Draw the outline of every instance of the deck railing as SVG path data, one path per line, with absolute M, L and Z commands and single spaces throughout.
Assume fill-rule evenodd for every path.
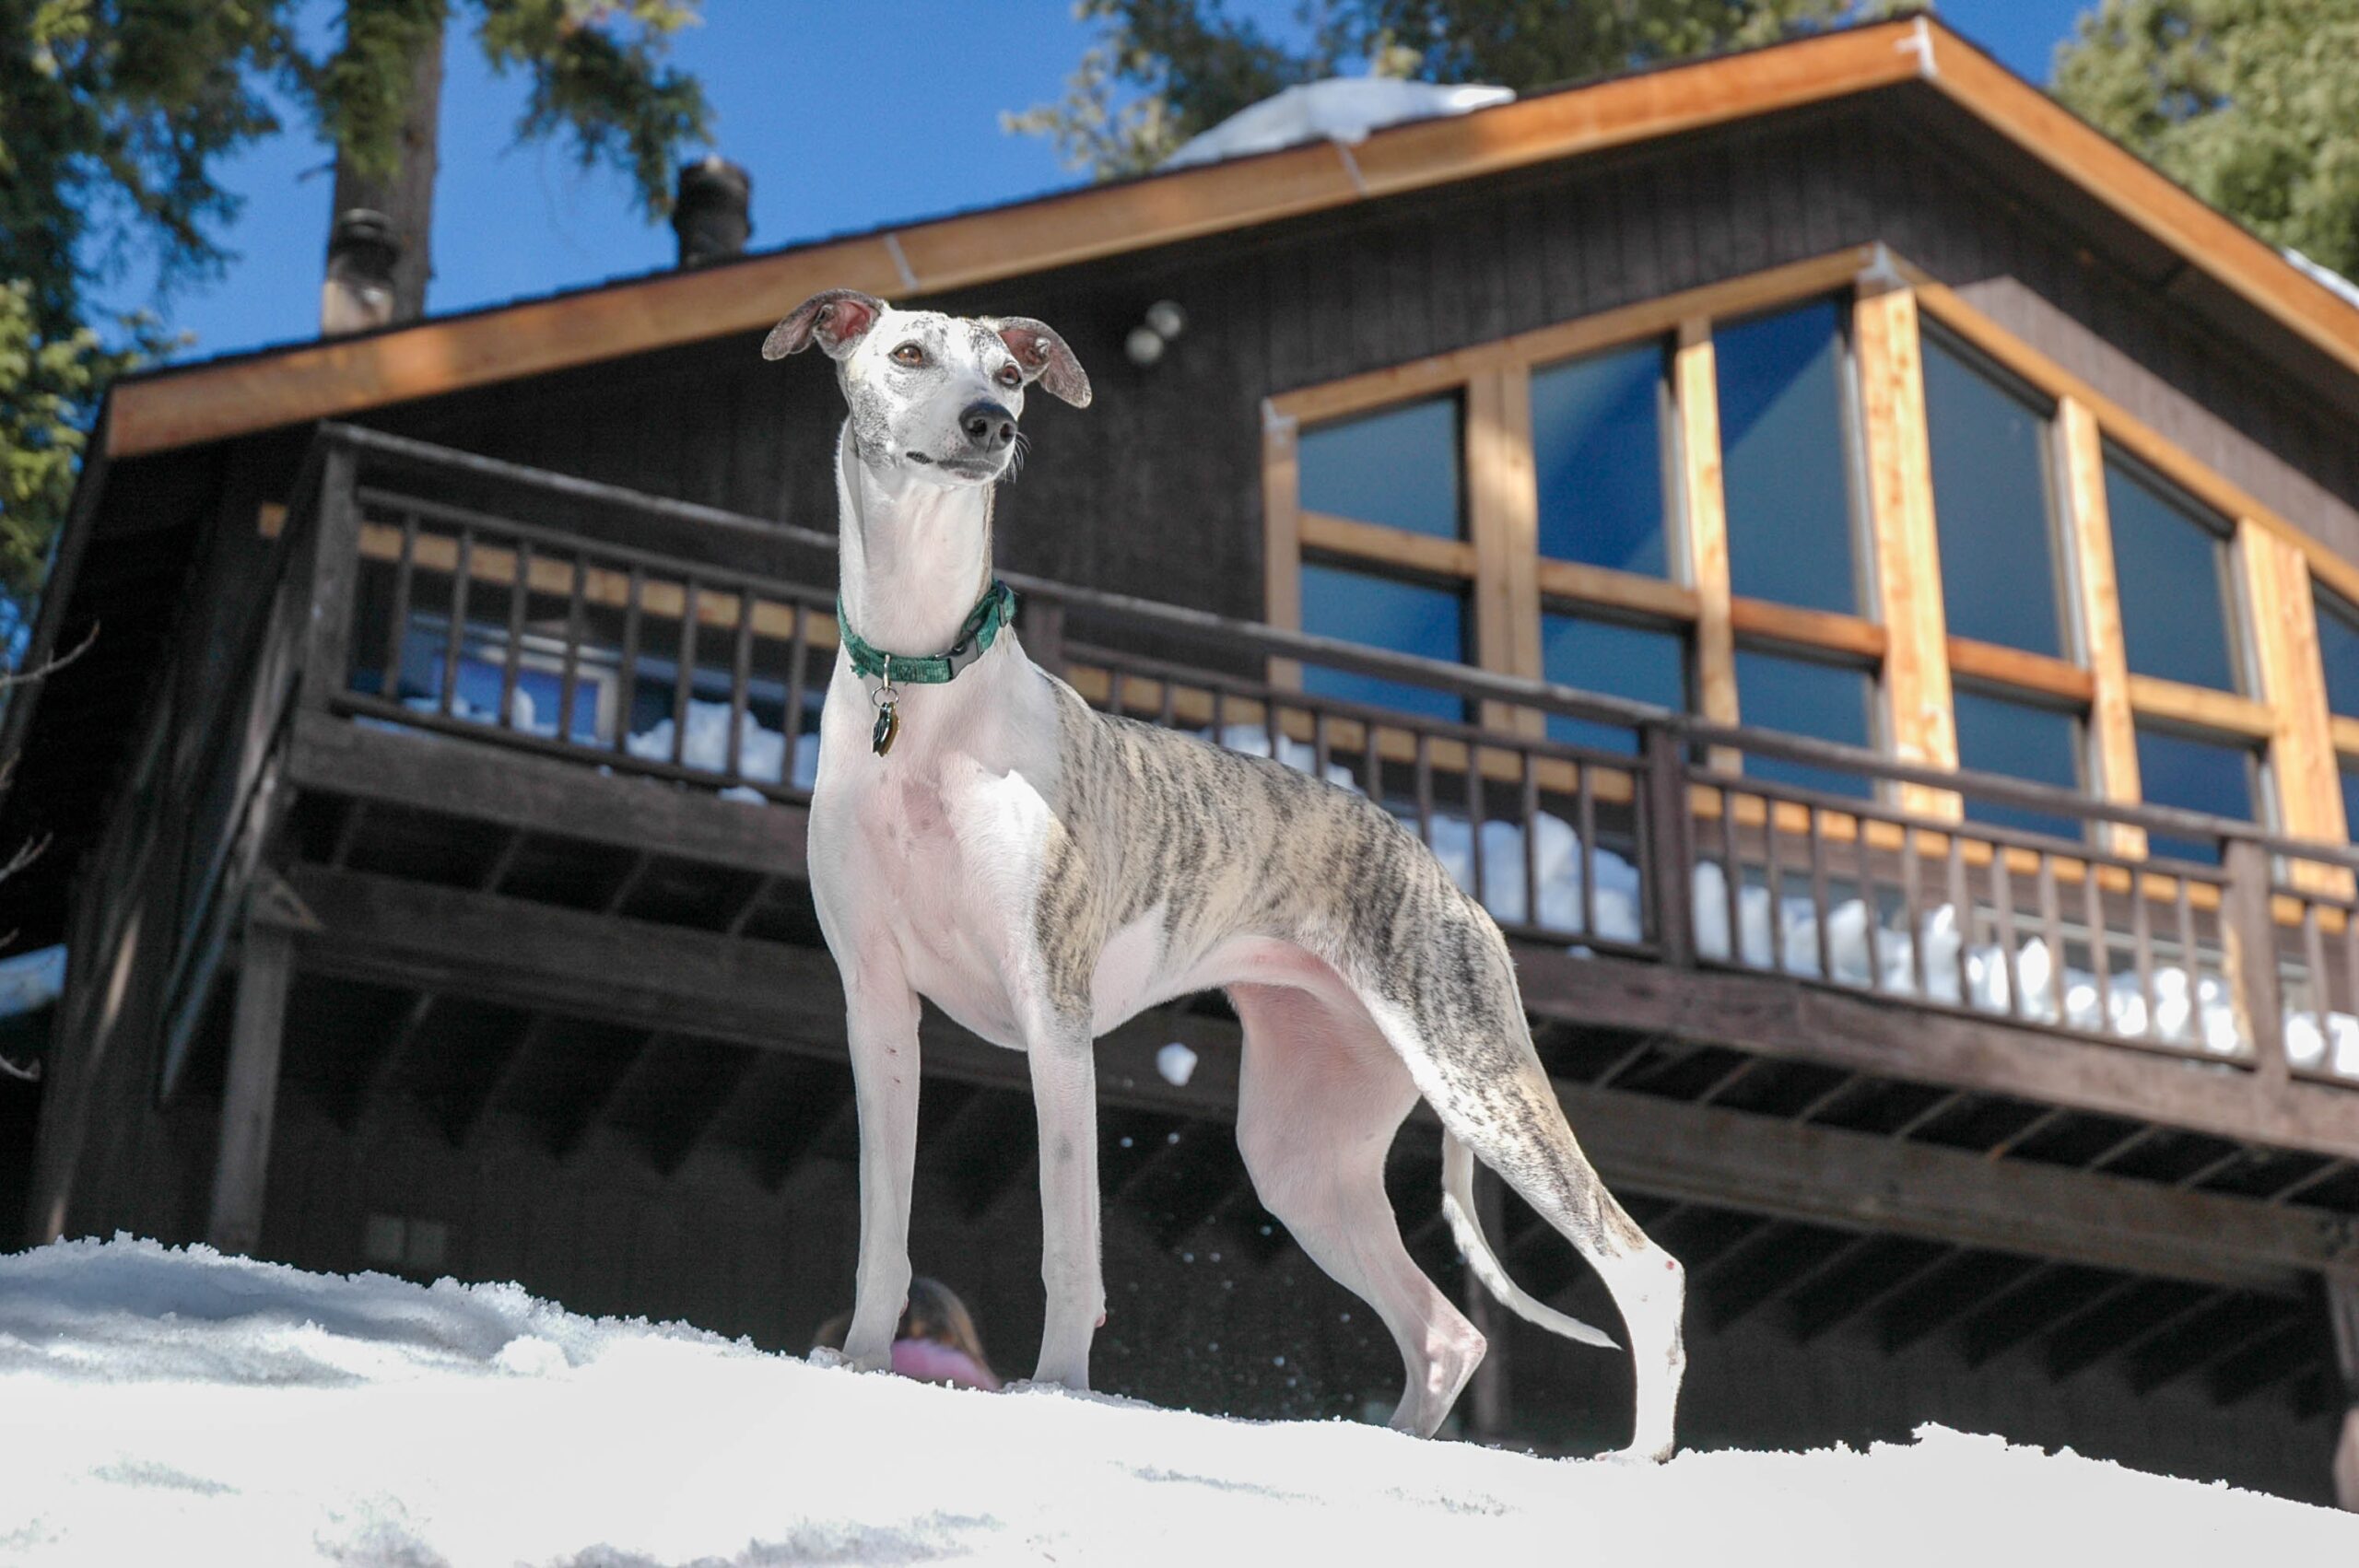
M 2161 807 L 2118 805 L 1999 776 L 1914 766 L 1863 749 L 1704 721 L 1635 703 L 1065 584 L 1015 578 L 1027 649 L 1102 709 L 1276 758 L 1376 799 L 1414 831 L 1514 937 L 1682 965 L 1751 971 L 2248 1069 L 2359 1083 L 2359 857 L 2347 848 L 2275 839 L 2251 825 Z M 830 537 L 345 427 L 331 427 L 309 550 L 317 612 L 340 625 L 324 705 L 358 721 L 466 737 L 763 802 L 807 802 L 817 755 L 817 713 L 836 646 L 831 585 L 718 564 L 797 549 L 822 560 Z M 676 548 L 619 540 L 670 536 Z

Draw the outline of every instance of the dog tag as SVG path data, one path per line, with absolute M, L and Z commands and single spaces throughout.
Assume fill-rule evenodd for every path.
M 890 751 L 897 738 L 899 726 L 897 699 L 889 687 L 880 692 L 875 704 L 877 710 L 872 735 L 872 744 L 874 755 L 884 756 Z

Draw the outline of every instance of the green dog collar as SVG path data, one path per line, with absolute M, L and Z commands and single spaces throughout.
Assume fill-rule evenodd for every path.
M 877 755 L 887 754 L 898 733 L 898 720 L 894 691 L 900 685 L 945 685 L 987 651 L 1013 618 L 1016 595 L 1004 582 L 995 579 L 968 616 L 954 645 L 942 654 L 916 656 L 882 651 L 858 636 L 851 626 L 839 595 L 836 605 L 841 643 L 856 673 L 882 683 L 874 700 L 879 712 L 871 743 Z

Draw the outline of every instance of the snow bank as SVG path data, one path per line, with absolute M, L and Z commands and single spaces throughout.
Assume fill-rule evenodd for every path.
M 1513 100 L 1515 92 L 1500 86 L 1443 85 L 1375 77 L 1336 77 L 1289 88 L 1237 113 L 1180 146 L 1159 167 L 1169 170 L 1271 151 L 1320 138 L 1355 146 L 1382 127 L 1426 118 L 1463 113 Z
M 0 1561 L 34 1567 L 143 1562 L 563 1565 L 567 1568 L 926 1562 L 1196 1564 L 1212 1550 L 1262 1562 L 1724 1564 L 1973 1564 L 2104 1556 L 2147 1564 L 2351 1562 L 2359 1551 L 2359 1516 L 1925 1427 L 1912 1445 L 1800 1454 L 1690 1453 L 1660 1469 L 1540 1459 L 1344 1423 L 1248 1423 L 1043 1391 L 992 1395 L 821 1368 L 676 1327 L 578 1317 L 508 1286 L 417 1285 L 377 1274 L 335 1278 L 119 1238 L 0 1258 Z

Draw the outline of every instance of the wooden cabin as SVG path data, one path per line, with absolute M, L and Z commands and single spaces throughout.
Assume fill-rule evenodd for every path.
M 2319 1501 L 2359 1496 L 2359 903 L 2345 790 L 2359 773 L 2359 305 L 2105 140 L 1937 23 L 1920 18 L 1559 90 L 1494 109 L 440 319 L 138 375 L 112 390 L 33 649 L 88 652 L 7 710 L 2 844 L 48 837 L 0 926 L 71 952 L 24 1188 L 28 1240 L 123 1229 L 328 1269 L 515 1281 L 579 1310 L 678 1318 L 798 1352 L 851 1291 L 855 1136 L 837 987 L 804 883 L 804 813 L 832 628 L 832 379 L 755 352 L 776 317 L 831 285 L 956 311 L 1039 314 L 1065 333 L 1098 385 L 1086 413 L 1035 400 L 1031 465 L 1002 496 L 1000 541 L 1027 648 L 1102 707 L 1280 756 L 1378 797 L 1431 842 L 1510 933 L 1541 1050 L 1590 1154 L 1694 1281 L 1683 1438 L 1696 1446 L 1899 1440 L 1926 1420 Z M 1256 1201 L 1229 1140 L 1237 1028 L 1215 997 L 1143 1017 L 1102 1046 L 1110 1319 L 1095 1363 L 1102 1387 L 1212 1410 L 1314 1418 L 1390 1408 L 1399 1363 L 1380 1327 L 1304 1258 Z M 1021 1062 L 929 1017 L 915 1260 L 967 1296 L 1003 1369 L 1025 1370 L 1039 1324 L 1034 1131 Z M 1624 1440 L 1625 1364 L 1488 1316 L 1496 1354 L 1461 1415 L 1474 1435 L 1574 1453 Z M 1494 1231 L 1527 1287 L 1585 1316 L 1611 1311 L 1569 1250 L 1502 1196 Z M 1412 1121 L 1391 1171 L 1412 1250 L 1453 1282 L 1432 1125 Z M 1188 323 L 1152 366 L 1125 357 L 1125 337 L 1166 299 Z

